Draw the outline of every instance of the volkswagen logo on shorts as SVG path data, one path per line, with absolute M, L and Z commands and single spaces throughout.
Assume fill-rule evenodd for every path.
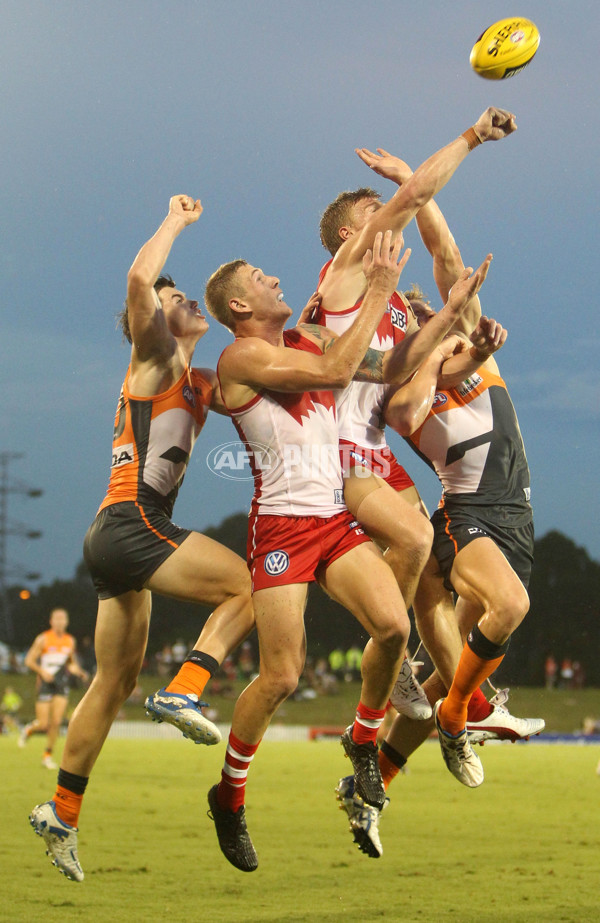
M 277 457 L 275 453 L 269 446 L 257 443 L 251 443 L 245 444 L 240 441 L 235 441 L 222 444 L 211 450 L 206 459 L 207 465 L 212 472 L 222 478 L 234 480 L 253 480 L 253 470 L 267 471 L 272 469 L 276 465 Z
M 278 550 L 268 554 L 264 561 L 264 568 L 266 573 L 270 576 L 277 576 L 283 574 L 288 568 L 290 563 L 288 554 L 282 550 Z

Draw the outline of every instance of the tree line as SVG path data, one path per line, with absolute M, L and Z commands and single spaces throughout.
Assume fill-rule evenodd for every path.
M 535 541 L 535 559 L 530 589 L 531 607 L 529 613 L 512 638 L 508 653 L 494 682 L 536 686 L 543 685 L 545 659 L 551 654 L 559 663 L 566 657 L 581 664 L 588 685 L 600 687 L 600 564 L 589 557 L 586 550 L 558 531 L 551 531 Z M 10 634 L 5 620 L 1 639 L 19 652 L 28 648 L 37 634 L 48 626 L 48 614 L 56 606 L 65 607 L 70 613 L 70 629 L 79 641 L 93 636 L 97 605 L 95 593 L 83 560 L 77 567 L 72 581 L 57 580 L 48 585 L 43 585 L 26 600 L 19 597 L 19 586 L 8 589 Z M 313 657 L 326 656 L 335 647 L 346 649 L 355 644 L 363 646 L 368 638 L 351 614 L 331 600 L 315 585 L 311 584 L 306 613 L 308 651 Z M 155 596 L 148 649 L 150 655 L 180 637 L 189 642 L 194 642 L 210 612 L 208 608 Z M 247 516 L 240 512 L 227 518 L 217 527 L 206 529 L 205 533 L 245 557 L 247 528 Z M 411 635 L 411 648 L 417 645 L 415 631 Z

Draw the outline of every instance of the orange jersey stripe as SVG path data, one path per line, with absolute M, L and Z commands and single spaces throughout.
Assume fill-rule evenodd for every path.
M 115 418 L 111 471 L 108 490 L 99 510 L 118 502 L 139 500 L 140 490 L 148 488 L 166 500 L 171 508 L 183 479 L 195 441 L 203 427 L 213 394 L 213 385 L 196 369 L 186 369 L 178 381 L 164 393 L 148 397 L 137 397 L 130 392 L 128 386 L 130 371 L 129 367 L 120 395 Z

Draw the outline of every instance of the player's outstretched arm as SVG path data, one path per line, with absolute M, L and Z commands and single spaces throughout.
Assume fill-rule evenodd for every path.
M 449 180 L 470 151 L 483 142 L 502 139 L 517 129 L 514 114 L 490 106 L 480 117 L 474 125 L 422 163 L 400 187 L 391 199 L 373 214 L 368 223 L 359 233 L 349 238 L 336 255 L 334 262 L 340 265 L 355 265 L 369 245 L 373 233 L 384 228 L 391 228 L 396 232 L 401 231 L 417 213 Z
M 395 183 L 399 186 L 403 185 L 412 176 L 413 172 L 409 165 L 400 158 L 381 148 L 377 148 L 376 153 L 366 148 L 358 148 L 354 151 L 362 161 L 371 169 L 379 175 Z
M 409 436 L 423 423 L 432 406 L 435 394 L 439 387 L 438 382 L 444 363 L 456 354 L 467 350 L 467 345 L 463 338 L 455 334 L 445 338 L 425 360 L 409 381 L 402 385 L 390 389 L 384 410 L 385 422 L 402 436 Z
M 446 305 L 416 332 L 407 336 L 392 349 L 386 352 L 383 365 L 383 381 L 393 383 L 403 383 L 415 372 L 449 332 L 468 304 L 481 288 L 486 277 L 493 256 L 489 254 L 476 271 L 469 267 L 465 269 L 450 292 Z
M 465 379 L 472 375 L 505 344 L 508 332 L 493 318 L 483 317 L 467 341 L 464 337 L 454 334 L 445 337 L 408 382 L 390 390 L 384 411 L 386 423 L 402 436 L 408 436 L 420 427 L 431 409 L 436 392 L 459 386 Z
M 366 352 L 410 254 L 409 249 L 399 258 L 403 243 L 402 234 L 394 240 L 391 231 L 376 234 L 373 249 L 364 254 L 363 267 L 367 282 L 367 290 L 360 310 L 353 324 L 337 338 L 323 328 L 316 328 L 310 325 L 301 328 L 303 334 L 317 343 L 322 351 L 321 355 L 274 346 L 262 339 L 255 337 L 237 339 L 223 354 L 219 367 L 222 380 L 245 385 L 256 390 L 265 388 L 288 392 L 297 392 L 322 388 L 342 388 L 348 385 Z
M 164 340 L 170 338 L 162 315 L 158 308 L 157 298 L 153 288 L 167 259 L 174 241 L 184 228 L 197 221 L 203 210 L 199 199 L 195 200 L 190 196 L 178 195 L 170 198 L 168 214 L 155 233 L 143 246 L 138 253 L 128 273 L 127 282 L 127 302 L 130 331 L 136 356 L 142 360 L 164 349 Z
M 472 375 L 498 351 L 505 344 L 507 337 L 507 330 L 495 319 L 482 316 L 477 326 L 467 339 L 461 336 L 462 350 L 458 350 L 443 363 L 438 378 L 438 390 L 447 390 L 454 387 L 458 387 L 464 380 Z M 494 363 L 493 370 L 498 370 Z
M 416 213 L 416 220 L 420 235 L 433 260 L 433 275 L 444 303 L 447 299 L 449 291 L 464 269 L 464 263 L 459 249 L 443 214 L 433 198 Z M 360 159 L 375 172 L 400 186 L 410 178 L 412 171 L 405 161 L 381 148 L 374 152 L 364 148 L 355 150 Z M 481 306 L 476 295 L 461 315 L 456 328 L 468 336 L 477 324 L 481 314 Z
M 464 269 L 462 256 L 445 218 L 435 200 L 432 199 L 416 213 L 416 221 L 422 240 L 433 259 L 433 272 L 435 281 L 443 301 L 445 304 L 450 289 Z M 360 159 L 375 172 L 401 186 L 412 176 L 412 171 L 407 162 L 379 147 L 376 152 L 363 148 L 355 150 Z M 477 295 L 462 313 L 457 326 L 467 336 L 475 326 L 481 314 L 481 308 Z

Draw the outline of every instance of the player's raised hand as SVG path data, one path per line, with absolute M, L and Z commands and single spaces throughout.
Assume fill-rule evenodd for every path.
M 487 275 L 492 259 L 492 254 L 488 254 L 486 258 L 477 270 L 473 271 L 472 267 L 465 268 L 450 290 L 448 297 L 447 305 L 453 309 L 459 312 L 463 310 L 471 299 L 479 292 Z
M 489 107 L 479 118 L 473 126 L 475 132 L 481 142 L 501 139 L 517 130 L 517 127 L 514 114 L 507 111 L 493 107 Z
M 306 324 L 315 322 L 313 318 L 314 313 L 321 303 L 322 297 L 319 292 L 314 292 L 303 309 L 297 322 L 299 324 Z
M 375 153 L 365 148 L 356 148 L 355 152 L 361 160 L 375 172 L 383 177 L 391 180 L 401 186 L 412 174 L 411 168 L 397 156 L 391 154 L 383 149 L 379 148 Z
M 479 321 L 476 328 L 472 332 L 469 338 L 476 351 L 476 358 L 481 358 L 483 362 L 503 346 L 507 338 L 507 330 L 493 318 L 482 316 Z
M 199 199 L 194 200 L 192 197 L 185 195 L 176 195 L 171 198 L 169 204 L 169 213 L 174 214 L 180 217 L 184 220 L 186 226 L 196 222 L 200 216 L 203 210 L 201 203 Z
M 455 334 L 451 334 L 446 336 L 436 348 L 442 359 L 444 361 L 452 356 L 466 351 L 469 346 L 468 342 L 461 336 Z
M 411 254 L 411 250 L 407 249 L 400 259 L 400 253 L 404 244 L 403 235 L 399 234 L 393 239 L 393 231 L 389 230 L 384 233 L 378 232 L 375 236 L 373 248 L 366 251 L 363 258 L 363 271 L 367 281 L 368 288 L 379 287 L 389 290 L 390 296 L 396 287 L 401 274 Z

